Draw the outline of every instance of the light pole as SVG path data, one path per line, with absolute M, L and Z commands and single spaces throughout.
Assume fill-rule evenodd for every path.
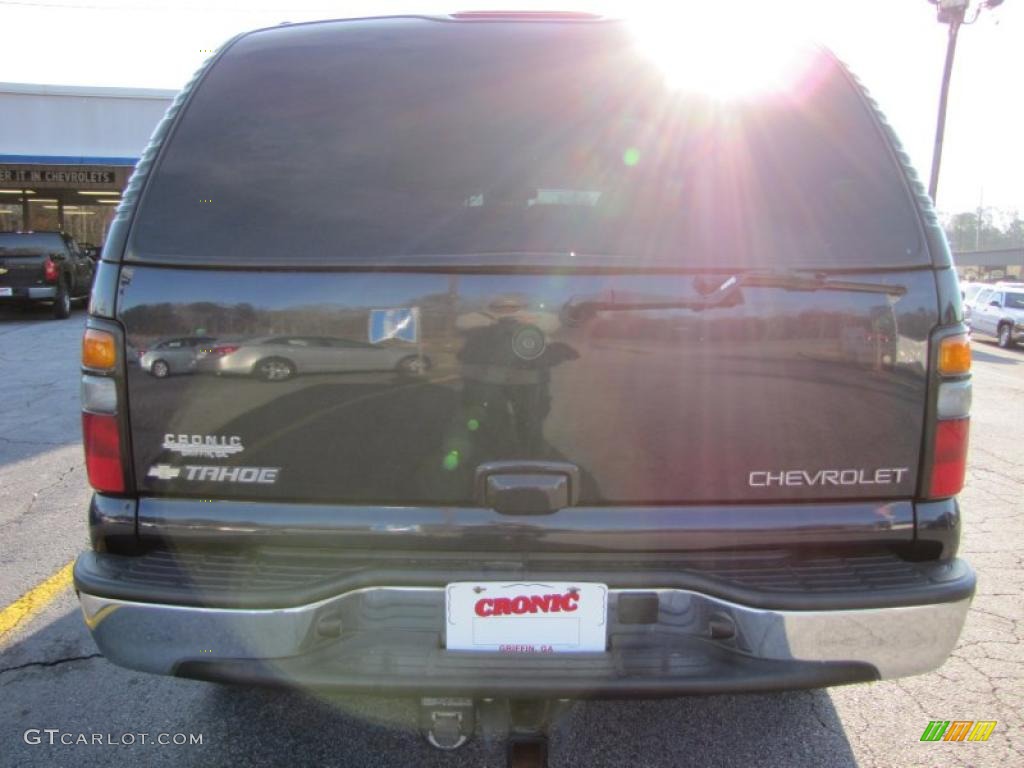
M 946 58 L 941 88 L 929 188 L 929 194 L 934 204 L 936 199 L 945 128 L 949 88 L 958 34 L 961 25 L 974 23 L 983 9 L 990 9 L 1002 4 L 1003 0 L 986 0 L 977 5 L 969 21 L 967 18 L 971 0 L 928 0 L 931 4 L 936 5 L 938 22 L 949 24 Z

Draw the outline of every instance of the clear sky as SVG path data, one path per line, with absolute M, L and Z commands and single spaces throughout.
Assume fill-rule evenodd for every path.
M 452 0 L 447 4 L 433 0 L 293 0 L 0 0 L 0 81 L 57 84 L 179 88 L 213 49 L 238 31 L 289 21 L 408 12 L 437 12 L 489 8 L 587 9 L 664 21 L 664 28 L 690 23 L 708 27 L 708 40 L 743 32 L 771 35 L 783 31 L 820 41 L 832 47 L 865 82 L 894 125 L 923 177 L 928 175 L 946 38 L 946 27 L 935 22 L 935 8 L 924 0 L 672 0 L 645 2 L 641 0 L 548 0 L 544 3 L 531 0 Z M 946 213 L 975 209 L 983 197 L 984 205 L 1024 213 L 1024 99 L 1021 95 L 1021 76 L 1024 72 L 1024 0 L 1008 0 L 961 31 L 952 88 L 938 205 Z M 710 21 L 701 10 L 713 5 L 725 17 Z

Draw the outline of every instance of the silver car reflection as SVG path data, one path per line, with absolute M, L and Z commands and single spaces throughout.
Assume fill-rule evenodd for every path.
M 430 359 L 410 347 L 380 346 L 348 339 L 306 336 L 269 336 L 232 341 L 220 340 L 199 350 L 197 357 L 196 372 L 251 376 L 267 381 L 285 381 L 299 374 L 392 371 L 402 375 L 415 376 L 424 374 L 430 367 Z
M 214 339 L 210 337 L 197 336 L 195 337 L 176 337 L 158 341 L 152 346 L 144 350 L 140 350 L 138 361 L 141 368 L 156 378 L 163 378 L 172 374 L 188 373 L 194 370 L 197 352 L 212 343 Z

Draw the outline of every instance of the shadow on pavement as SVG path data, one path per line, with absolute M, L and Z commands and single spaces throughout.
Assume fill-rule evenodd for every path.
M 0 326 L 13 323 L 25 323 L 48 322 L 58 323 L 67 322 L 67 320 L 53 320 L 53 314 L 52 305 L 45 303 L 38 302 L 30 304 L 18 306 L 5 305 L 0 307 Z M 85 301 L 76 299 L 72 303 L 72 314 L 69 320 L 85 314 L 87 305 Z
M 73 306 L 72 318 L 53 321 L 49 305 L 31 305 L 23 310 L 16 307 L 0 306 L 0 368 L 4 373 L 3 397 L 0 401 L 0 467 L 36 457 L 69 445 L 80 443 L 79 366 L 78 353 L 86 310 L 76 302 Z M 0 475 L 0 489 L 6 481 Z
M 426 745 L 416 731 L 416 702 L 369 696 L 320 696 L 305 692 L 240 688 L 154 676 L 121 669 L 98 657 L 77 611 L 72 609 L 0 653 L 0 670 L 31 665 L 0 673 L 0 742 L 12 765 L 74 765 L 270 766 L 288 764 L 332 766 L 504 766 L 504 744 L 500 737 L 478 737 L 454 753 L 442 753 Z M 816 690 L 780 694 L 694 697 L 674 700 L 581 702 L 556 725 L 551 747 L 551 766 L 856 766 L 856 762 L 828 692 Z M 24 739 L 25 730 L 49 728 L 75 734 L 202 733 L 202 745 L 30 745 Z
M 81 442 L 80 426 L 72 422 L 68 428 L 66 436 L 62 436 L 58 439 L 46 440 L 35 439 L 39 436 L 28 433 L 0 434 L 0 487 L 4 482 L 3 474 L 6 470 L 6 465 L 12 464 L 48 453 L 72 445 L 79 446 Z M 81 459 L 81 455 L 76 455 L 76 460 Z
M 1004 357 L 987 352 L 980 348 L 977 342 L 974 342 L 971 349 L 972 357 L 975 361 L 988 362 L 1003 365 L 1018 365 L 1021 361 L 1014 359 Z

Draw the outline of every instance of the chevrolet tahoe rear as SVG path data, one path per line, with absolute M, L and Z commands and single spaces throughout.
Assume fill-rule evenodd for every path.
M 104 250 L 83 350 L 83 425 L 90 481 L 92 550 L 79 557 L 74 575 L 87 623 L 105 656 L 128 668 L 189 678 L 426 696 L 509 697 L 644 696 L 825 686 L 917 674 L 940 666 L 957 642 L 976 581 L 957 553 L 970 401 L 970 360 L 955 274 L 930 202 L 876 106 L 831 53 L 798 50 L 788 90 L 728 103 L 672 86 L 634 45 L 624 23 L 594 18 L 470 14 L 298 24 L 248 33 L 226 45 L 175 101 L 132 178 Z M 124 362 L 162 338 L 208 338 L 189 377 L 157 377 Z M 242 348 L 253 351 L 240 376 L 217 375 Z

